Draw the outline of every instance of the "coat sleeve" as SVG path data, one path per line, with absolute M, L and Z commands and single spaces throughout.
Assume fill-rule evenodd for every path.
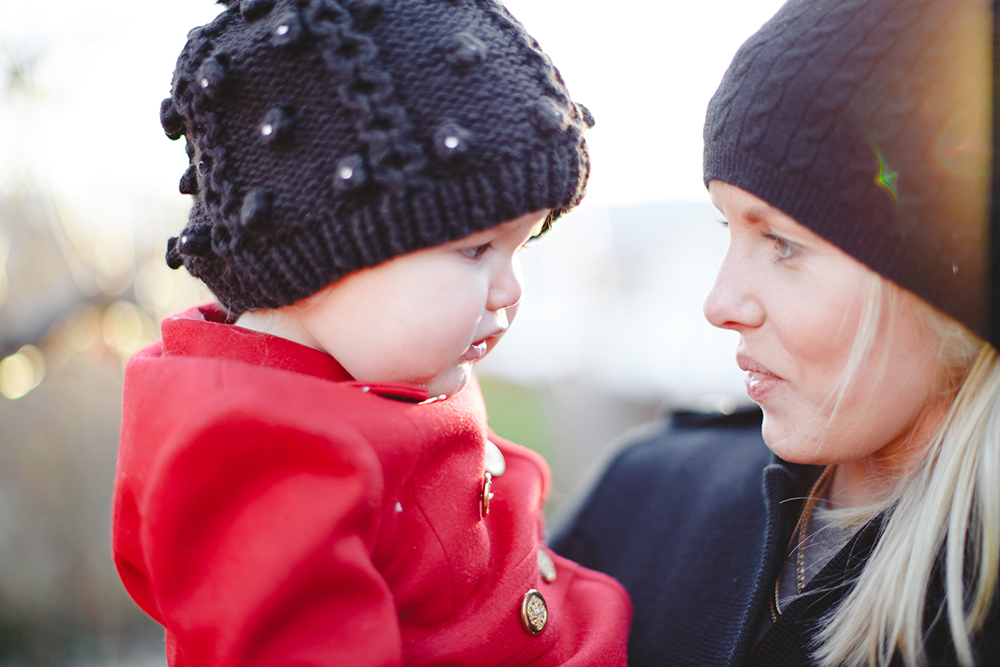
M 380 469 L 375 453 L 356 433 L 346 428 L 341 441 L 288 426 L 266 424 L 245 414 L 224 416 L 201 426 L 148 461 L 141 492 L 133 494 L 143 563 L 118 563 L 133 597 L 155 601 L 154 614 L 166 628 L 168 656 L 174 666 L 329 665 L 381 666 L 401 664 L 401 638 L 391 592 L 369 558 L 383 490 Z M 136 582 L 136 570 L 144 575 Z

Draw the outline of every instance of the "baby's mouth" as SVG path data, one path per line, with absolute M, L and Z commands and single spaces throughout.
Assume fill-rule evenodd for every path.
M 487 341 L 483 340 L 470 346 L 467 351 L 463 354 L 462 361 L 475 361 L 485 356 L 487 352 Z
M 500 329 L 473 343 L 465 352 L 462 357 L 462 362 L 471 361 L 478 361 L 487 355 L 491 348 L 491 340 L 494 345 L 502 336 L 507 329 Z

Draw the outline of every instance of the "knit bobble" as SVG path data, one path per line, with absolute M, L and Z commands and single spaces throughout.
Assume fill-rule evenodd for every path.
M 201 89 L 212 99 L 216 100 L 222 95 L 226 77 L 226 69 L 222 62 L 217 58 L 213 57 L 206 61 L 199 69 L 196 78 L 197 86 Z
M 367 175 L 362 157 L 358 155 L 352 155 L 341 159 L 337 164 L 335 168 L 334 179 L 334 184 L 336 188 L 343 191 L 347 191 L 355 189 L 364 184 L 367 179 Z
M 211 252 L 211 225 L 206 223 L 193 225 L 183 230 L 175 245 L 177 253 L 183 256 L 205 256 Z
M 486 58 L 487 48 L 484 42 L 470 32 L 460 32 L 453 37 L 448 48 L 447 59 L 456 69 L 465 70 L 480 64 Z
M 534 105 L 534 109 L 535 113 L 532 120 L 538 130 L 545 134 L 549 134 L 563 130 L 567 127 L 567 119 L 566 114 L 556 101 L 546 98 L 537 101 Z
M 242 206 L 240 222 L 243 227 L 258 228 L 266 227 L 270 224 L 273 202 L 273 196 L 270 192 L 260 189 L 254 189 L 244 198 Z
M 184 133 L 183 119 L 177 110 L 171 98 L 166 98 L 161 102 L 160 111 L 160 122 L 167 137 L 172 140 L 178 140 Z
M 267 145 L 275 145 L 283 143 L 289 138 L 294 124 L 293 120 L 289 113 L 283 108 L 275 108 L 268 112 L 263 121 L 259 127 L 259 133 L 262 141 Z
M 595 120 L 592 114 L 588 108 L 582 104 L 576 102 L 576 107 L 582 118 L 584 123 L 588 129 L 595 127 Z
M 181 178 L 179 184 L 179 190 L 181 194 L 188 195 L 193 195 L 197 194 L 199 187 L 197 176 L 197 169 L 195 165 L 190 165 Z
M 167 244 L 167 249 L 165 257 L 167 266 L 173 270 L 177 270 L 183 266 L 183 258 L 177 250 L 178 238 L 176 237 L 169 237 Z
M 434 151 L 440 159 L 447 161 L 465 153 L 469 150 L 472 136 L 469 131 L 453 123 L 447 123 L 438 128 L 434 136 Z
M 271 31 L 271 41 L 275 46 L 282 47 L 292 46 L 298 42 L 304 33 L 304 29 L 298 14 L 295 10 L 290 10 L 285 12 L 276 19 L 274 26 Z
M 274 5 L 274 0 L 243 0 L 240 3 L 240 11 L 245 20 L 252 22 L 262 17 L 271 11 Z

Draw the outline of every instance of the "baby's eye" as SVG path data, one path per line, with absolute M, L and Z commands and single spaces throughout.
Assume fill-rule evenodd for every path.
M 480 257 L 490 248 L 491 244 L 487 243 L 479 246 L 461 249 L 460 252 L 469 259 L 477 259 Z

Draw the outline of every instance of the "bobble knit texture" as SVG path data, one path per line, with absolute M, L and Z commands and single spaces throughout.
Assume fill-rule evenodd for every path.
M 717 179 L 747 190 L 819 234 L 881 275 L 906 288 L 982 336 L 986 336 L 986 241 L 988 221 L 990 158 L 990 3 L 968 0 L 792 0 L 740 48 L 709 106 L 705 128 L 705 183 Z
M 571 100 L 559 73 L 519 23 L 495 0 L 235 0 L 210 24 L 192 31 L 177 64 L 171 94 L 159 111 L 168 138 L 187 138 L 191 166 L 181 179 L 180 190 L 195 197 L 187 227 L 168 243 L 167 263 L 204 281 L 234 317 L 247 310 L 285 306 L 307 297 L 345 275 L 405 253 L 451 241 L 536 210 L 551 208 L 556 215 L 576 205 L 584 193 L 590 165 L 582 132 L 593 123 L 589 113 Z

